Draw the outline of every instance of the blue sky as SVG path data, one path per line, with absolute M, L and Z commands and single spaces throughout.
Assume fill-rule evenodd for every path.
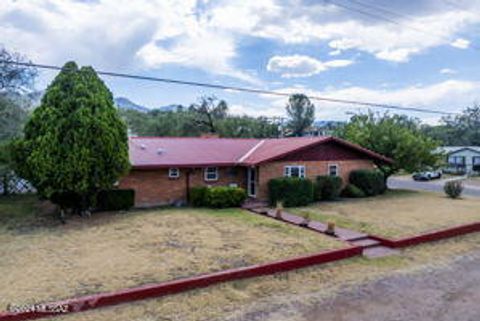
M 308 94 L 353 100 L 359 100 L 456 112 L 480 99 L 480 1 L 423 0 L 413 1 L 361 0 L 242 0 L 199 1 L 191 0 L 140 0 L 132 1 L 118 0 L 92 1 L 18 0 L 3 1 L 0 10 L 0 44 L 25 54 L 35 62 L 60 65 L 70 60 L 100 69 L 154 76 Z M 275 97 L 110 78 L 103 78 L 116 96 L 125 96 L 138 103 L 151 107 L 180 103 L 189 105 L 200 96 L 213 94 L 228 101 L 233 113 L 254 115 L 283 116 L 286 99 Z M 362 108 L 315 101 L 317 119 L 347 119 L 347 112 Z M 54 76 L 54 72 L 41 72 L 37 87 L 43 89 Z M 344 6 L 395 21 L 389 22 L 347 10 Z M 410 114 L 432 123 L 438 120 L 437 115 Z

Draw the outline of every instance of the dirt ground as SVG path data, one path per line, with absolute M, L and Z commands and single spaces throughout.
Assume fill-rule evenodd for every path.
M 220 210 L 167 209 L 121 213 L 97 213 L 89 219 L 71 218 L 67 224 L 44 227 L 32 225 L 17 227 L 13 225 L 0 229 L 0 306 L 2 311 L 9 303 L 15 305 L 35 303 L 136 286 L 147 283 L 176 279 L 182 277 L 298 256 L 346 246 L 345 244 L 328 237 L 243 211 L 234 209 Z M 4 204 L 0 206 L 0 216 L 9 216 L 15 209 Z
M 398 190 L 389 191 L 384 195 L 375 197 L 359 199 L 347 199 L 331 202 L 322 202 L 306 207 L 291 209 L 291 212 L 301 215 L 310 214 L 311 218 L 324 222 L 333 221 L 339 226 L 382 236 L 397 238 L 415 235 L 444 228 L 457 226 L 462 224 L 480 221 L 480 199 L 466 197 L 454 200 L 437 193 Z
M 415 310 L 408 314 L 410 309 L 419 309 L 424 314 L 433 312 L 433 308 L 428 306 L 441 307 L 437 300 L 444 298 L 446 302 L 458 295 L 457 304 L 465 304 L 465 314 L 455 318 L 455 308 L 449 311 L 451 318 L 442 320 L 480 320 L 463 318 L 469 314 L 468 310 L 478 311 L 478 292 L 469 292 L 479 287 L 468 283 L 468 275 L 462 276 L 454 274 L 457 268 L 455 262 L 464 258 L 475 258 L 480 251 L 480 233 L 465 236 L 415 247 L 403 250 L 396 256 L 374 259 L 356 258 L 320 266 L 269 276 L 227 283 L 162 298 L 135 302 L 56 318 L 60 321 L 95 321 L 99 320 L 120 321 L 162 321 L 166 320 L 177 321 L 283 321 L 378 320 L 380 321 L 427 320 L 431 319 L 415 317 Z M 405 300 L 403 304 L 392 302 L 393 298 Z M 347 301 L 356 300 L 350 305 L 343 306 Z M 471 265 L 469 271 L 473 271 L 475 265 Z M 421 297 L 432 295 L 431 299 Z M 358 311 L 358 318 L 352 317 Z M 424 279 L 424 283 L 414 284 Z M 442 274 L 443 270 L 451 272 Z M 408 301 L 411 292 L 412 300 Z M 459 269 L 461 274 L 465 270 Z M 384 318 L 375 316 L 389 316 Z M 479 271 L 475 272 L 478 278 Z M 425 306 L 421 307 L 423 301 Z

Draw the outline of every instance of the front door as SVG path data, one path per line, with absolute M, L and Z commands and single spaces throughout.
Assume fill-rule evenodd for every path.
M 257 177 L 256 168 L 254 167 L 249 167 L 247 171 L 247 176 L 248 174 L 247 181 L 247 188 L 248 196 L 251 197 L 256 197 L 256 183 Z

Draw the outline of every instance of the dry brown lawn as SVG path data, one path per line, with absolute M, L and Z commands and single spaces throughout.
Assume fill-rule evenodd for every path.
M 60 321 L 96 321 L 100 320 L 117 321 L 162 321 L 169 320 L 194 321 L 261 320 L 262 316 L 257 310 L 274 311 L 279 307 L 298 304 L 313 304 L 319 300 L 331 298 L 337 293 L 345 291 L 354 291 L 360 284 L 392 275 L 405 275 L 447 266 L 458 257 L 480 249 L 480 232 L 470 235 L 410 248 L 401 251 L 400 255 L 375 259 L 356 258 L 275 275 L 230 282 L 166 297 L 141 301 L 68 315 L 53 319 Z M 297 320 L 298 314 L 292 314 L 288 320 Z M 318 320 L 322 320 L 320 313 Z
M 169 209 L 121 213 L 97 213 L 89 219 L 71 218 L 67 225 L 52 224 L 46 227 L 29 224 L 27 228 L 10 224 L 12 213 L 22 208 L 22 217 L 28 217 L 29 222 L 33 220 L 27 209 L 36 210 L 32 204 L 16 200 L 18 208 L 14 208 L 8 202 L 0 201 L 0 217 L 11 217 L 0 230 L 0 311 L 8 304 L 29 304 L 118 289 L 232 268 L 314 253 L 329 249 L 344 247 L 345 244 L 324 236 L 237 209 L 219 210 Z
M 395 190 L 388 192 L 384 195 L 370 198 L 358 199 L 351 199 L 332 202 L 322 202 L 307 207 L 291 209 L 292 212 L 302 215 L 309 213 L 313 219 L 325 222 L 332 221 L 339 226 L 382 236 L 397 238 L 416 235 L 422 233 L 469 223 L 480 221 L 480 199 L 466 197 L 454 200 L 440 194 L 421 192 Z

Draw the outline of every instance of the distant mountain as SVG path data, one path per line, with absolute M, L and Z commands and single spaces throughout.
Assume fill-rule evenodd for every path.
M 114 99 L 115 104 L 118 108 L 126 110 L 135 110 L 141 112 L 147 112 L 157 110 L 155 111 L 169 112 L 173 112 L 180 111 L 178 110 L 184 107 L 182 105 L 174 104 L 169 105 L 151 109 L 133 102 L 129 99 L 124 97 L 118 97 Z
M 150 109 L 144 106 L 139 105 L 124 97 L 116 97 L 115 99 L 114 97 L 114 102 L 117 107 L 121 109 L 126 109 L 135 110 L 141 112 L 148 112 Z

